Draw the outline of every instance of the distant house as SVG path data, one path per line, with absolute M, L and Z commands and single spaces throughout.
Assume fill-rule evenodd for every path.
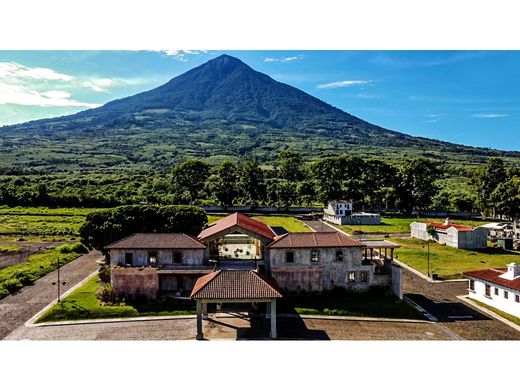
M 487 229 L 480 227 L 473 227 L 464 225 L 452 224 L 448 217 L 444 223 L 430 222 L 413 222 L 410 224 L 411 232 L 411 237 L 418 238 L 424 240 L 432 239 L 441 244 L 460 249 L 482 249 L 487 247 Z M 427 227 L 432 227 L 435 229 L 435 233 L 431 236 L 427 231 Z
M 346 200 L 335 200 L 329 202 L 326 208 L 324 208 L 324 215 L 323 219 L 328 222 L 338 225 L 376 225 L 380 224 L 380 215 L 371 213 L 359 212 L 353 212 L 353 202 Z
M 515 263 L 511 263 L 506 268 L 477 270 L 464 272 L 464 276 L 469 279 L 469 284 L 468 293 L 469 297 L 479 301 L 507 313 L 520 318 L 520 266 Z

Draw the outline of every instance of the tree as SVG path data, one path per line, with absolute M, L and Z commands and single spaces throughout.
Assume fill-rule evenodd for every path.
M 513 219 L 520 216 L 520 176 L 514 176 L 508 180 L 499 184 L 498 185 L 491 195 L 495 202 L 495 208 L 501 215 L 505 215 L 509 219 Z
M 209 174 L 209 166 L 202 161 L 194 159 L 175 165 L 172 172 L 172 182 L 174 186 L 174 190 L 179 193 L 187 192 L 189 199 L 189 203 L 192 204 L 199 196 L 200 191 L 203 189 Z
M 258 205 L 258 203 L 265 201 L 266 191 L 265 181 L 263 172 L 257 160 L 246 160 L 241 164 L 239 174 L 239 180 L 238 185 L 240 194 L 244 199 L 244 203 L 254 206 Z
M 239 174 L 236 165 L 230 161 L 224 161 L 215 167 L 208 181 L 208 191 L 225 207 L 232 206 L 235 200 L 239 195 L 238 186 Z
M 278 159 L 278 164 L 279 178 L 285 180 L 292 182 L 296 182 L 302 180 L 305 176 L 305 167 L 303 159 L 301 155 L 296 151 L 289 150 L 285 150 L 280 153 Z
M 397 188 L 398 196 L 398 200 L 400 208 L 409 212 L 414 209 L 425 209 L 430 206 L 433 195 L 437 192 L 438 188 L 435 182 L 440 176 L 440 172 L 433 161 L 423 158 L 417 158 L 404 164 L 399 173 L 399 182 Z
M 477 202 L 481 210 L 485 212 L 491 209 L 493 217 L 496 215 L 497 209 L 497 204 L 499 200 L 495 191 L 499 184 L 507 181 L 507 174 L 502 159 L 493 157 L 489 159 L 486 165 L 479 167 L 471 179 L 471 183 L 476 190 L 477 198 Z

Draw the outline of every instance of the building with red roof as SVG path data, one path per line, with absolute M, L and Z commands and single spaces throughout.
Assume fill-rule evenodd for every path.
M 507 264 L 507 268 L 496 268 L 468 271 L 462 274 L 469 280 L 468 295 L 469 297 L 512 315 L 520 318 L 520 266 L 515 263 Z
M 413 222 L 410 224 L 411 236 L 417 238 L 424 240 L 432 239 L 441 244 L 461 249 L 483 249 L 487 247 L 487 238 L 488 234 L 487 229 L 480 227 L 474 227 L 465 225 L 453 224 L 450 221 L 448 217 L 444 223 L 434 222 Z M 433 227 L 435 232 L 432 236 L 428 232 L 428 227 Z

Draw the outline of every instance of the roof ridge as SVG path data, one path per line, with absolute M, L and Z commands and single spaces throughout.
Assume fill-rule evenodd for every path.
M 216 276 L 220 274 L 221 270 L 216 270 L 218 271 L 213 271 L 213 272 L 198 279 L 199 280 L 203 279 L 203 278 L 207 277 L 209 278 L 206 280 L 202 280 L 202 281 L 201 285 L 197 287 L 197 282 L 193 289 L 190 295 L 190 297 L 191 297 L 200 291 L 210 283 Z M 212 277 L 208 277 L 209 276 L 210 276 Z
M 113 242 L 106 245 L 105 247 L 111 246 L 116 244 L 120 242 L 136 235 L 140 233 L 135 232 L 137 233 L 134 233 L 128 236 L 123 237 Z

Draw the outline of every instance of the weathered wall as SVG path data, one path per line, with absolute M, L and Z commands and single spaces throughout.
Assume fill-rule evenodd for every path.
M 355 213 L 350 216 L 345 216 L 341 217 L 324 214 L 323 219 L 328 222 L 339 225 L 380 225 L 380 214 L 357 214 Z
M 111 270 L 111 281 L 116 295 L 128 297 L 145 297 L 151 299 L 156 298 L 159 287 L 158 276 L 156 269 L 152 268 L 144 268 L 140 269 L 130 268 L 122 268 L 116 267 Z
M 458 242 L 459 248 L 468 249 L 482 249 L 487 247 L 487 230 L 484 228 L 477 228 L 470 232 L 459 232 Z
M 269 262 L 271 273 L 281 287 L 291 291 L 318 291 L 331 289 L 335 286 L 356 290 L 365 290 L 374 285 L 390 285 L 389 279 L 379 276 L 373 277 L 374 265 L 362 265 L 362 248 L 343 248 L 343 261 L 336 261 L 336 248 L 320 248 L 320 262 L 311 264 L 310 257 L 311 249 L 269 249 Z M 286 263 L 286 251 L 294 252 L 294 263 Z M 356 272 L 356 280 L 353 284 L 348 282 L 347 277 L 349 272 Z M 368 282 L 361 282 L 360 271 L 368 271 Z
M 395 264 L 392 264 L 391 271 L 391 289 L 392 293 L 402 300 L 403 298 L 402 276 L 402 269 L 399 265 Z
M 130 250 L 111 250 L 110 252 L 111 266 L 118 266 L 116 265 L 125 266 L 125 253 L 133 253 L 133 267 L 144 267 L 148 266 L 148 256 L 149 252 L 153 252 L 157 253 L 158 260 L 158 264 L 173 264 L 173 252 L 178 250 L 149 250 L 134 249 Z M 182 264 L 187 265 L 202 265 L 207 258 L 206 254 L 207 250 L 205 249 L 185 249 L 179 250 L 182 254 Z

